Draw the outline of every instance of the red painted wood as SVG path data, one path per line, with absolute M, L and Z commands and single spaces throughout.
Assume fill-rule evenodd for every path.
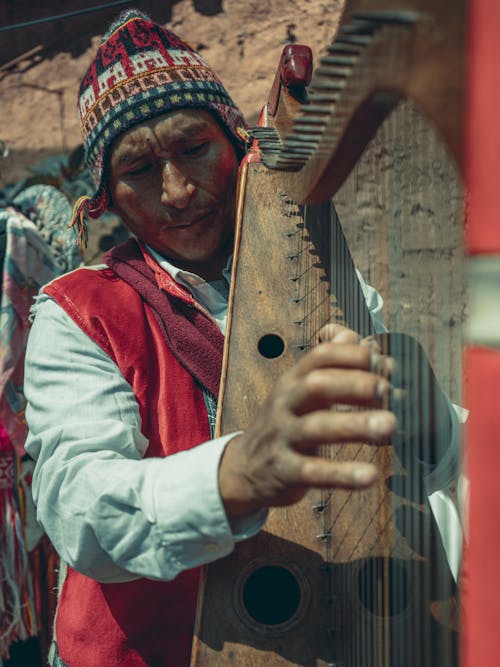
M 470 0 L 469 5 L 468 30 L 468 71 L 467 80 L 465 173 L 470 195 L 470 217 L 467 234 L 467 242 L 470 253 L 500 253 L 500 57 L 500 2 L 496 0 Z
M 466 431 L 466 470 L 470 481 L 469 536 L 464 565 L 462 635 L 462 667 L 497 667 L 500 657 L 500 361 L 500 350 L 468 347 L 465 351 L 465 405 L 471 410 Z M 500 253 L 500 189 L 499 185 L 500 163 L 500 3 L 496 0 L 472 0 L 469 5 L 468 31 L 469 35 L 467 88 L 465 171 L 470 200 L 466 239 L 469 255 L 494 254 Z
M 465 389 L 465 401 L 470 413 L 466 428 L 467 456 L 467 471 L 470 481 L 470 515 L 469 538 L 464 570 L 463 594 L 462 643 L 463 667 L 498 667 L 500 657 L 500 420 L 500 352 L 482 348 L 470 348 L 466 351 L 465 362 L 466 380 Z

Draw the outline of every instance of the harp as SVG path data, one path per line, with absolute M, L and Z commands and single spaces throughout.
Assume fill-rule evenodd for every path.
M 305 49 L 286 49 L 267 107 L 254 134 L 258 145 L 241 168 L 238 202 L 238 221 L 227 343 L 218 418 L 219 434 L 245 428 L 278 375 L 316 342 L 318 329 L 329 320 L 343 321 L 363 335 L 370 335 L 378 326 L 366 306 L 362 285 L 355 280 L 354 264 L 361 264 L 351 249 L 369 239 L 371 265 L 392 246 L 409 252 L 395 264 L 396 281 L 379 259 L 379 276 L 367 274 L 378 288 L 381 280 L 394 318 L 416 303 L 416 315 L 426 320 L 435 283 L 413 295 L 390 291 L 406 271 L 410 255 L 421 281 L 431 248 L 421 246 L 401 212 L 392 210 L 391 224 L 383 224 L 376 204 L 389 181 L 378 172 L 401 173 L 383 161 L 392 140 L 391 159 L 397 161 L 402 145 L 432 136 L 433 149 L 426 157 L 449 187 L 446 196 L 434 193 L 436 206 L 443 204 L 425 233 L 433 239 L 439 232 L 438 218 L 453 209 L 453 239 L 441 239 L 438 280 L 445 282 L 449 293 L 433 306 L 432 317 L 440 322 L 446 299 L 459 300 L 461 283 L 451 284 L 444 265 L 460 271 L 461 188 L 464 33 L 464 5 L 458 0 L 450 13 L 448 3 L 419 0 L 358 1 L 348 2 L 337 35 L 307 89 L 310 63 Z M 367 492 L 312 493 L 294 508 L 272 509 L 264 532 L 237 547 L 234 554 L 209 566 L 203 575 L 191 665 L 334 665 L 341 667 L 450 667 L 458 661 L 456 577 L 442 535 L 436 529 L 430 496 L 439 483 L 430 479 L 421 486 L 422 469 L 398 447 L 324 446 L 324 456 L 375 461 L 381 471 L 380 482 Z M 426 335 L 424 346 L 433 362 L 445 361 L 437 372 L 455 400 L 460 391 L 460 326 L 463 302 L 448 318 L 448 348 L 444 355 L 434 335 Z M 351 214 L 353 201 L 359 200 L 359 179 L 369 183 L 365 197 L 372 214 Z M 405 183 L 391 182 L 390 187 L 402 198 Z M 423 330 L 395 320 L 419 338 Z M 431 213 L 416 207 L 410 215 L 420 219 Z

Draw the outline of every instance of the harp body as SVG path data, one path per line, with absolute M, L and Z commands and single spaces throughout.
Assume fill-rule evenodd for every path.
M 276 379 L 317 341 L 317 331 L 326 321 L 342 321 L 368 336 L 374 327 L 358 286 L 353 296 L 343 292 L 342 282 L 355 282 L 352 260 L 330 197 L 337 192 L 381 122 L 403 97 L 412 97 L 439 129 L 457 161 L 461 161 L 461 80 L 463 8 L 459 2 L 452 25 L 444 21 L 446 3 L 415 2 L 351 3 L 345 13 L 340 32 L 312 82 L 308 105 L 282 85 L 271 106 L 274 115 L 264 119 L 258 138 L 265 164 L 251 158 L 242 166 L 239 185 L 236 246 L 222 386 L 219 403 L 218 432 L 222 434 L 246 428 Z M 424 495 L 416 492 L 409 498 L 394 492 L 389 480 L 406 476 L 410 462 L 388 445 L 377 448 L 366 445 L 324 446 L 324 455 L 375 462 L 381 472 L 378 483 L 366 492 L 311 492 L 296 506 L 271 510 L 265 529 L 256 537 L 240 544 L 231 556 L 210 565 L 203 575 L 191 667 L 210 665 L 296 665 L 354 667 L 448 667 L 457 664 L 456 601 L 448 595 L 454 587 Z M 408 517 L 413 531 L 403 531 L 397 517 Z

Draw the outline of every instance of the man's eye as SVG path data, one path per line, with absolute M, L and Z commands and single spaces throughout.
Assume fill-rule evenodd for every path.
M 185 149 L 184 152 L 185 155 L 190 156 L 194 155 L 198 155 L 204 152 L 204 150 L 208 147 L 209 143 L 208 141 L 205 141 Z
M 150 163 L 145 163 L 127 171 L 130 176 L 134 176 L 143 174 L 147 172 L 152 168 L 152 164 Z

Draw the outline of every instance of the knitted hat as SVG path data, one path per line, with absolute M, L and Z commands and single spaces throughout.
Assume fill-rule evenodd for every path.
M 246 123 L 241 112 L 231 99 L 218 77 L 197 52 L 168 29 L 154 23 L 144 14 L 136 10 L 127 10 L 120 15 L 103 37 L 95 57 L 82 80 L 79 91 L 79 109 L 86 159 L 96 187 L 93 197 L 81 198 L 75 205 L 72 222 L 83 221 L 84 209 L 93 218 L 99 217 L 109 205 L 109 194 L 106 180 L 110 146 L 117 137 L 134 126 L 154 117 L 176 109 L 187 108 L 201 108 L 212 112 L 227 132 L 235 147 L 242 153 L 246 140 Z

